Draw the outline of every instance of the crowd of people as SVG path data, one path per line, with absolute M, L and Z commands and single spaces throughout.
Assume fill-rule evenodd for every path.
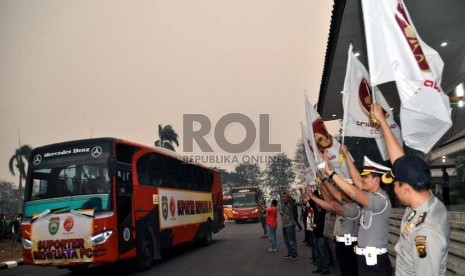
M 20 232 L 20 228 L 22 217 L 21 213 L 16 214 L 6 215 L 2 213 L 0 216 L 0 242 L 4 243 L 5 242 L 10 242 L 11 245 L 10 250 L 15 251 L 19 250 L 18 244 L 21 240 Z
M 285 258 L 298 259 L 295 233 L 299 220 L 295 214 L 296 206 L 300 205 L 302 209 L 300 218 L 305 228 L 304 240 L 311 248 L 311 257 L 317 268 L 311 273 L 324 275 L 330 273 L 330 265 L 333 261 L 340 275 L 382 275 L 391 276 L 393 271 L 388 252 L 389 219 L 391 214 L 391 202 L 383 187 L 391 184 L 398 201 L 407 208 L 401 222 L 399 241 L 394 247 L 396 254 L 395 275 L 445 275 L 450 237 L 450 227 L 446 206 L 431 191 L 431 173 L 428 166 L 423 159 L 414 155 L 406 155 L 402 147 L 394 136 L 380 106 L 375 101 L 372 105 L 372 115 L 377 122 L 383 134 L 392 169 L 374 162 L 365 156 L 362 173 L 358 171 L 346 147 L 342 146 L 340 151 L 349 169 L 350 180 L 337 174 L 324 154 L 325 167 L 316 173 L 318 180 L 312 191 L 300 191 L 301 201 L 296 203 L 288 191 L 283 191 L 283 203 L 280 211 L 284 241 L 288 252 Z M 270 246 L 269 251 L 276 251 L 276 235 L 270 229 L 276 230 L 276 219 L 277 215 L 276 202 L 267 208 L 263 203 L 260 208 L 266 213 L 266 222 Z

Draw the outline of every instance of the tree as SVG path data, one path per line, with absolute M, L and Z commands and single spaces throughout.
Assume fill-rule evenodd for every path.
M 283 191 L 289 189 L 291 184 L 295 178 L 295 174 L 293 170 L 292 161 L 285 153 L 280 153 L 275 155 L 271 162 L 267 166 L 265 171 L 266 175 L 265 180 L 268 188 L 272 197 L 278 197 L 282 200 L 281 196 Z
M 158 126 L 158 135 L 159 139 L 155 141 L 155 146 L 157 146 L 165 148 L 170 150 L 175 151 L 174 146 L 174 145 L 179 146 L 178 137 L 178 135 L 174 130 L 171 125 L 167 125 L 163 127 L 160 123 Z
M 8 164 L 10 173 L 15 177 L 15 171 L 18 171 L 19 175 L 18 200 L 19 198 L 18 207 L 18 211 L 21 212 L 22 206 L 22 181 L 26 179 L 26 166 L 31 153 L 32 149 L 29 145 L 23 145 L 16 149 L 14 153 L 11 157 Z
M 304 145 L 301 139 L 297 142 L 293 163 L 294 166 L 294 170 L 296 174 L 296 182 L 297 184 L 301 184 L 305 182 L 307 180 L 307 176 L 310 170 L 310 168 L 305 151 Z
M 241 177 L 234 172 L 229 172 L 224 169 L 219 168 L 215 168 L 220 172 L 221 181 L 224 195 L 229 195 L 231 194 L 231 190 L 233 187 L 237 187 L 241 185 L 242 181 L 242 177 Z
M 263 174 L 258 164 L 254 163 L 239 163 L 235 168 L 235 174 L 240 178 L 242 183 L 241 182 L 240 186 L 253 186 L 260 187 L 260 185 L 262 181 Z
M 15 213 L 17 212 L 16 207 L 18 204 L 21 206 L 19 202 L 17 197 L 18 193 L 16 189 L 14 189 L 13 184 L 13 183 L 8 181 L 0 180 L 0 213 L 7 214 Z

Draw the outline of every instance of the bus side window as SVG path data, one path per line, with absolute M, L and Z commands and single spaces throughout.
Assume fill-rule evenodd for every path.
M 177 174 L 180 172 L 177 172 L 176 160 L 169 158 L 163 158 L 163 162 L 165 163 L 165 169 L 166 167 L 165 176 L 166 180 L 164 181 L 163 182 L 163 187 L 176 188 L 178 179 Z
M 149 169 L 150 184 L 154 186 L 160 187 L 164 186 L 164 184 L 167 180 L 166 170 L 165 165 L 164 159 L 167 159 L 163 156 L 158 154 L 151 154 L 150 158 Z
M 150 183 L 148 177 L 149 177 L 148 172 L 148 156 L 142 156 L 137 162 L 137 170 L 138 180 L 141 185 L 149 185 Z
M 193 190 L 197 190 L 195 186 L 194 174 L 195 166 L 192 165 L 187 163 L 182 163 L 181 168 L 182 179 L 183 181 L 182 185 L 184 189 Z

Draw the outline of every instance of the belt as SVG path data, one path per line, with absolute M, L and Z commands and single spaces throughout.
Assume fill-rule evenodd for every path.
M 347 235 L 344 235 L 344 237 L 335 236 L 336 241 L 339 242 L 343 242 L 347 244 L 345 245 L 349 245 L 353 243 L 351 242 L 357 241 L 357 237 L 353 237 L 349 234 L 345 234 Z
M 369 251 L 372 251 L 374 254 L 379 255 L 386 253 L 387 253 L 387 248 L 379 248 L 371 247 L 361 248 L 355 245 L 354 250 L 357 255 L 365 255 L 369 254 Z

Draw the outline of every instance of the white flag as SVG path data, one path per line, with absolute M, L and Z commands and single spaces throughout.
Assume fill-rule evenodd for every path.
M 320 117 L 318 113 L 310 104 L 307 93 L 305 93 L 306 115 L 307 136 L 310 140 L 310 144 L 309 146 L 313 149 L 317 149 L 317 147 L 316 142 L 314 138 L 314 134 L 312 125 L 314 120 L 319 117 Z M 323 160 L 320 153 L 316 150 L 311 150 L 314 154 L 314 158 L 317 165 L 323 163 Z
M 314 157 L 314 153 L 312 149 L 310 147 L 309 143 L 311 143 L 311 142 L 308 138 L 305 126 L 300 122 L 301 127 L 302 139 L 307 159 L 314 178 L 312 179 L 316 179 L 317 166 Z
M 371 76 L 371 81 L 374 86 L 387 82 L 403 79 L 417 80 L 422 81 L 423 77 L 414 56 L 405 37 L 396 20 L 397 9 L 400 2 L 397 0 L 362 0 L 363 15 L 369 67 Z
M 314 146 L 314 151 L 316 156 L 322 160 L 321 156 L 326 148 L 327 152 L 327 156 L 332 167 L 338 174 L 344 178 L 349 178 L 349 173 L 347 165 L 344 159 L 342 163 L 343 164 L 339 164 L 339 155 L 340 143 L 329 134 L 325 126 L 323 121 L 317 111 L 311 106 L 306 97 L 307 121 L 308 119 L 307 126 L 313 132 L 313 136 L 310 135 L 309 138 Z M 318 161 L 317 164 L 321 164 Z
M 410 147 L 427 153 L 452 125 L 449 100 L 440 87 L 444 62 L 437 52 L 422 41 L 417 32 L 402 0 L 385 0 L 381 1 L 369 0 L 362 0 L 368 56 L 371 78 L 371 82 L 375 85 L 395 80 L 401 102 L 401 113 L 402 136 L 406 144 Z
M 344 114 L 342 136 L 348 136 L 370 138 L 375 138 L 381 155 L 384 160 L 388 159 L 384 142 L 380 130 L 379 125 L 373 123 L 370 116 L 372 100 L 372 89 L 368 72 L 363 65 L 354 54 L 352 50 L 352 45 L 349 45 L 348 58 L 343 95 L 343 102 Z M 383 109 L 386 119 L 399 143 L 402 144 L 400 128 L 394 120 L 392 112 L 386 100 L 377 87 L 375 86 L 376 100 Z

